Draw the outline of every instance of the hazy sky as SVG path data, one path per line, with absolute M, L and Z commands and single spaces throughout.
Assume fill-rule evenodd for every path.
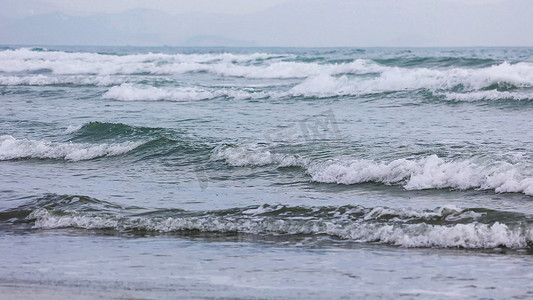
M 285 2 L 290 2 L 295 0 L 37 0 L 37 2 L 49 4 L 66 13 L 75 14 L 106 13 L 114 13 L 137 8 L 145 8 L 161 10 L 173 14 L 189 12 L 224 13 L 237 14 L 241 14 L 259 11 Z M 500 2 L 507 2 L 504 0 L 425 0 L 428 2 L 451 2 L 460 3 L 468 5 L 477 5 L 492 4 Z M 27 0 L 7 0 L 13 2 L 31 2 Z M 324 4 L 332 1 L 330 0 L 323 0 Z M 401 3 L 404 0 L 394 0 Z M 380 2 L 384 0 L 372 0 Z M 352 0 L 356 2 L 359 0 Z
M 191 45 L 199 41 L 207 45 L 219 43 L 268 46 L 533 46 L 533 0 L 0 0 L 0 44 L 16 43 L 27 44 L 68 44 Z M 72 17 L 56 16 L 52 12 L 59 12 Z M 198 39 L 206 36 L 213 37 L 213 40 Z M 160 15 L 145 9 L 161 11 Z M 124 13 L 134 8 L 138 11 Z M 137 14 L 146 11 L 142 17 Z M 206 15 L 193 14 L 200 12 Z
M 234 14 L 240 14 L 258 11 L 291 0 L 89 0 L 43 0 L 51 3 L 67 11 L 79 13 L 88 12 L 118 12 L 135 8 L 146 8 L 162 10 L 168 13 L 175 14 L 187 12 L 229 13 Z
M 177 14 L 191 12 L 222 13 L 233 14 L 244 14 L 259 11 L 292 0 L 1 0 L 3 7 L 3 14 L 9 14 L 9 9 L 15 9 L 19 15 L 29 15 L 52 11 L 60 11 L 72 15 L 87 15 L 97 13 L 116 13 L 132 9 L 145 8 L 163 11 L 170 14 Z

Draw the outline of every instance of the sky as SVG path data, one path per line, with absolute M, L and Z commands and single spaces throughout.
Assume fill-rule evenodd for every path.
M 98 13 L 117 13 L 133 9 L 147 9 L 160 10 L 170 14 L 176 14 L 192 12 L 217 13 L 232 14 L 243 14 L 256 12 L 291 0 L 147 0 L 40 0 L 1 0 L 0 3 L 5 3 L 3 13 L 8 16 L 10 9 L 15 9 L 18 16 L 26 16 L 53 11 L 60 11 L 66 14 L 80 16 Z
M 126 45 L 155 46 L 169 45 L 176 46 L 290 46 L 325 47 L 345 46 L 358 47 L 381 46 L 533 46 L 533 0 L 256 0 L 32 0 L 0 0 L 0 44 Z
M 141 8 L 158 9 L 173 14 L 192 12 L 241 14 L 259 11 L 279 4 L 290 0 L 147 0 L 93 0 L 89 1 L 83 0 L 48 0 L 46 1 L 66 11 L 74 13 L 95 12 L 114 13 L 130 9 Z

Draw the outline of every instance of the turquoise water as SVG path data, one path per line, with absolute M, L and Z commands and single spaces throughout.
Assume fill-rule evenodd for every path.
M 21 296 L 25 288 L 94 297 L 187 298 L 210 297 L 251 298 L 266 297 L 496 298 L 527 297 L 532 293 L 533 189 L 533 48 L 491 48 L 439 49 L 124 48 L 73 47 L 37 48 L 2 47 L 0 53 L 0 234 L 4 251 L 0 263 L 0 288 L 5 295 Z

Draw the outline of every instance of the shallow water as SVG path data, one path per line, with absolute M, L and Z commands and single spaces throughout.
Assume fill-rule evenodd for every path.
M 533 290 L 530 253 L 533 236 L 533 48 L 414 49 L 136 48 L 57 47 L 52 49 L 5 47 L 0 51 L 0 171 L 0 233 L 3 243 L 0 291 L 17 298 L 30 290 L 54 297 L 75 293 L 86 296 L 166 298 L 224 297 L 237 298 L 261 297 L 486 298 L 528 297 Z

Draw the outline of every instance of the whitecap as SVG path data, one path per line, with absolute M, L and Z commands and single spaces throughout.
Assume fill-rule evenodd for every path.
M 247 145 L 236 147 L 225 145 L 218 145 L 212 152 L 210 160 L 215 161 L 221 160 L 231 166 L 241 167 L 244 166 L 263 166 L 275 164 L 280 167 L 301 166 L 307 164 L 307 160 L 297 155 L 289 155 L 274 153 L 266 149 L 263 149 L 254 145 Z
M 533 94 L 529 94 L 521 92 L 513 92 L 490 90 L 485 91 L 479 91 L 463 93 L 443 93 L 443 94 L 447 100 L 456 101 L 470 102 L 486 100 L 501 100 L 505 99 L 518 100 L 529 100 L 533 99 Z
M 472 158 L 472 159 L 453 160 L 440 158 L 434 154 L 426 157 L 414 160 L 398 159 L 388 162 L 377 162 L 370 160 L 331 161 L 311 164 L 308 169 L 313 181 L 328 183 L 344 184 L 348 185 L 369 182 L 377 182 L 391 185 L 396 184 L 402 185 L 407 190 L 440 189 L 448 188 L 462 190 L 472 189 L 493 190 L 498 193 L 509 192 L 522 193 L 533 196 L 533 176 L 526 166 L 499 161 L 485 161 Z
M 206 89 L 198 87 L 187 87 L 163 88 L 143 85 L 139 85 L 128 83 L 124 83 L 120 85 L 112 87 L 101 96 L 105 99 L 109 99 L 127 101 L 158 101 L 162 100 L 169 101 L 193 101 L 213 99 L 223 97 L 240 100 L 249 99 L 259 99 L 268 97 L 268 94 L 260 91 L 253 91 L 230 89 Z
M 360 220 L 351 220 L 342 219 L 323 220 L 311 218 L 285 218 L 281 219 L 257 215 L 270 210 L 253 210 L 245 211 L 244 215 L 220 216 L 209 214 L 201 216 L 177 217 L 124 217 L 120 218 L 108 215 L 94 215 L 72 212 L 68 213 L 54 214 L 43 208 L 36 210 L 29 215 L 27 219 L 35 219 L 34 228 L 47 229 L 52 229 L 73 227 L 87 229 L 111 229 L 119 231 L 138 230 L 166 233 L 195 230 L 202 232 L 236 232 L 253 234 L 316 235 L 328 235 L 337 237 L 341 239 L 364 243 L 382 243 L 404 247 L 472 248 L 486 248 L 505 247 L 517 249 L 522 248 L 527 248 L 533 237 L 533 232 L 531 228 L 514 227 L 498 222 L 486 224 L 474 221 L 466 224 L 434 225 L 426 223 L 409 224 L 394 222 L 379 222 Z M 416 216 L 421 213 L 409 213 Z
M 0 160 L 7 160 L 31 158 L 50 159 L 61 159 L 71 161 L 76 161 L 87 160 L 99 157 L 114 156 L 120 155 L 128 152 L 143 144 L 143 142 L 128 142 L 109 144 L 105 143 L 101 144 L 75 143 L 68 142 L 64 143 L 58 142 L 44 141 L 25 139 L 17 139 L 9 135 L 4 135 L 0 137 Z

